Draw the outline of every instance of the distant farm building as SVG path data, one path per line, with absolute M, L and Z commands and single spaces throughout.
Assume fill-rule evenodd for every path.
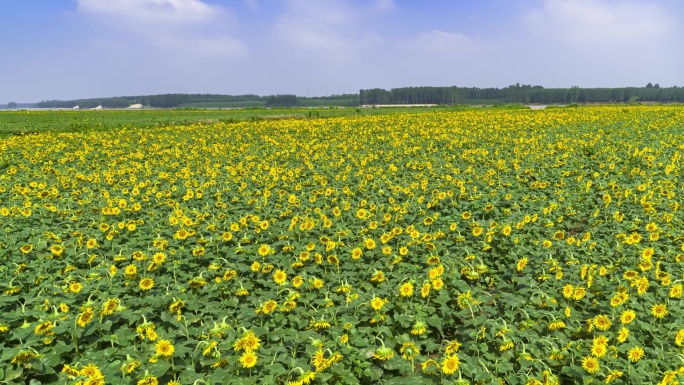
M 128 107 L 128 109 L 140 109 L 144 106 L 143 105 L 138 103 L 139 104 L 133 104 Z
M 100 105 L 96 106 L 98 107 L 91 108 L 91 110 L 101 110 L 104 108 Z

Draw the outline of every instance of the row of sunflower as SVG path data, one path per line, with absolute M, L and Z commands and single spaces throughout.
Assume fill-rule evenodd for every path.
M 681 362 L 684 340 L 681 301 L 684 257 L 681 202 L 682 107 L 563 108 L 538 111 L 475 110 L 318 119 L 124 129 L 94 133 L 45 133 L 4 139 L 0 144 L 0 276 L 0 381 L 95 384 L 278 383 L 282 384 L 395 382 L 548 384 L 577 383 L 678 383 L 684 374 Z

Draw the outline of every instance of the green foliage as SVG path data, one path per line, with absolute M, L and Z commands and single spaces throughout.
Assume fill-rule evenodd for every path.
M 428 383 L 475 384 L 674 383 L 683 380 L 681 358 L 684 335 L 681 277 L 684 273 L 681 186 L 684 109 L 680 107 L 572 107 L 537 111 L 526 109 L 438 109 L 412 113 L 408 110 L 322 109 L 320 118 L 285 116 L 310 110 L 280 110 L 276 115 L 226 122 L 198 111 L 158 112 L 44 112 L 42 120 L 100 115 L 108 125 L 76 131 L 34 128 L 35 134 L 4 137 L 0 142 L 0 383 L 91 383 L 142 384 L 258 383 L 281 384 Z M 186 125 L 147 124 L 163 117 L 195 119 Z M 2 113 L 0 119 L 14 119 L 18 113 Z

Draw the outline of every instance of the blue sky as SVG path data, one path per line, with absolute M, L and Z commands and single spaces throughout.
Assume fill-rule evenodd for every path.
M 516 83 L 558 87 L 603 87 L 642 86 L 649 82 L 667 86 L 684 86 L 684 1 L 678 0 L 0 0 L 0 103 L 168 93 L 270 94 L 287 93 L 310 96 L 358 92 L 362 88 L 387 88 L 428 85 L 438 86 L 501 87 Z

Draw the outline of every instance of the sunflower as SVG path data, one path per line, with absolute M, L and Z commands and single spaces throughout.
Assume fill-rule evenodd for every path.
M 566 328 L 566 324 L 561 320 L 557 320 L 550 323 L 549 323 L 548 327 L 550 331 L 553 331 L 562 329 Z
M 573 294 L 573 298 L 578 301 L 582 299 L 586 294 L 586 289 L 582 287 L 577 287 L 574 292 Z
M 596 328 L 604 331 L 609 329 L 612 323 L 610 319 L 607 315 L 601 314 L 594 318 L 593 323 Z
M 606 193 L 602 195 L 602 201 L 604 202 L 605 206 L 607 206 L 612 202 L 612 198 L 610 194 Z
M 378 311 L 383 307 L 386 301 L 381 298 L 377 297 L 375 297 L 370 301 L 370 305 L 374 310 Z
M 242 343 L 242 347 L 247 351 L 253 351 L 257 350 L 260 346 L 260 344 L 261 340 L 251 331 L 247 331 L 241 339 Z
M 21 252 L 25 254 L 26 254 L 30 253 L 33 249 L 33 245 L 31 244 L 24 244 L 20 249 Z
M 389 360 L 394 357 L 394 350 L 383 346 L 383 347 L 377 349 L 372 357 L 380 360 L 385 361 Z
M 627 356 L 629 360 L 633 362 L 637 362 L 643 358 L 645 354 L 643 349 L 639 346 L 635 346 L 628 351 L 628 355 Z
M 413 326 L 410 332 L 411 334 L 416 335 L 421 335 L 425 333 L 427 331 L 425 323 L 421 321 L 416 321 Z
M 443 359 L 441 368 L 443 373 L 449 375 L 453 374 L 457 371 L 460 364 L 460 360 L 456 354 L 445 357 L 444 359 Z
M 324 285 L 325 284 L 324 281 L 318 278 L 314 278 L 311 282 L 311 287 L 315 289 L 321 289 Z
M 443 280 L 440 278 L 438 278 L 431 281 L 431 285 L 434 290 L 441 290 L 444 286 Z
M 675 337 L 675 344 L 678 346 L 682 346 L 684 343 L 684 329 L 680 329 L 677 333 Z
M 610 383 L 622 377 L 624 373 L 620 371 L 616 370 L 611 370 L 613 371 L 610 371 L 605 380 L 606 384 Z
M 668 314 L 668 310 L 667 309 L 666 304 L 655 304 L 651 309 L 651 311 L 652 315 L 656 318 L 662 319 L 663 318 Z
M 278 305 L 276 301 L 272 300 L 267 300 L 261 308 L 261 312 L 265 313 L 263 314 L 268 314 L 272 312 L 276 309 Z
M 463 220 L 469 220 L 472 216 L 472 214 L 468 211 L 464 211 L 466 212 L 463 212 L 461 216 Z
M 240 357 L 239 361 L 241 364 L 243 368 L 251 368 L 255 366 L 258 360 L 258 356 L 252 351 L 245 351 Z
M 201 246 L 200 246 L 193 248 L 192 253 L 193 257 L 198 257 L 203 256 L 205 252 L 205 248 Z
M 54 326 L 54 324 L 50 321 L 46 321 L 37 325 L 34 330 L 34 333 L 38 335 L 42 335 L 48 333 Z
M 637 294 L 639 295 L 643 295 L 648 290 L 650 283 L 648 279 L 649 278 L 643 277 L 637 281 Z
M 122 371 L 124 371 L 129 374 L 136 370 L 138 368 L 142 365 L 141 362 L 133 359 L 133 360 L 127 362 L 121 367 Z
M 64 250 L 64 247 L 60 245 L 54 245 L 50 247 L 50 251 L 56 256 L 61 256 Z
M 654 232 L 658 231 L 659 227 L 655 223 L 651 222 L 645 226 L 645 229 L 649 232 Z
M 103 377 L 101 372 L 99 368 L 94 364 L 93 363 L 89 363 L 89 364 L 85 366 L 79 371 L 79 375 L 82 376 L 86 377 L 90 379 L 98 379 L 102 377 Z
M 171 344 L 170 340 L 160 340 L 156 343 L 155 348 L 155 353 L 160 356 L 166 357 L 167 358 L 172 356 L 174 352 L 175 349 L 173 344 Z
M 383 272 L 380 270 L 375 270 L 374 274 L 371 277 L 370 281 L 373 282 L 380 283 L 384 281 L 385 280 L 385 276 Z
M 626 302 L 629 297 L 629 295 L 625 292 L 618 292 L 611 298 L 610 303 L 611 306 L 614 307 L 621 305 L 625 302 Z
M 413 293 L 414 287 L 412 283 L 408 282 L 402 284 L 399 290 L 400 291 L 400 295 L 404 297 L 409 297 L 413 295 Z
M 573 297 L 574 291 L 574 287 L 570 284 L 568 284 L 563 287 L 563 296 L 568 299 Z
M 310 384 L 314 379 L 316 375 L 316 372 L 312 371 L 308 371 L 303 373 L 302 373 L 298 380 L 297 379 L 296 383 L 306 385 Z
M 102 314 L 105 315 L 110 315 L 114 313 L 114 312 L 117 308 L 119 304 L 119 300 L 116 298 L 109 298 L 105 303 L 103 306 Z
M 598 358 L 602 357 L 606 354 L 607 350 L 607 346 L 605 345 L 596 345 L 592 346 L 591 351 L 592 355 Z
M 94 316 L 94 313 L 91 307 L 88 307 L 83 310 L 83 312 L 78 315 L 77 320 L 77 324 L 80 326 L 85 328 L 92 320 Z
M 483 228 L 481 226 L 477 226 L 473 228 L 472 232 L 473 236 L 477 237 L 481 236 L 483 232 Z
M 169 312 L 172 313 L 177 313 L 185 306 L 185 302 L 181 300 L 175 300 L 169 307 Z
M 512 229 L 510 225 L 505 225 L 502 231 L 502 232 L 504 236 L 510 236 Z
M 86 243 L 87 250 L 88 249 L 92 249 L 98 247 L 98 244 L 96 239 L 90 238 Z
M 623 278 L 626 280 L 630 281 L 636 279 L 639 275 L 640 274 L 636 271 L 632 270 L 628 270 L 623 274 Z
M 64 373 L 66 373 L 69 378 L 72 379 L 71 377 L 76 377 L 80 376 L 80 371 L 74 367 L 71 366 L 67 364 L 65 364 L 61 372 Z
M 402 343 L 400 350 L 400 353 L 405 360 L 407 360 L 412 361 L 416 356 L 420 354 L 420 351 L 418 347 L 412 342 L 410 341 Z
M 600 368 L 597 358 L 589 356 L 590 357 L 583 357 L 582 360 L 582 368 L 585 370 L 589 373 L 593 373 L 599 370 Z
M 421 288 L 421 295 L 424 299 L 425 298 L 429 295 L 431 287 L 431 285 L 429 282 L 425 282 Z
M 159 265 L 160 264 L 164 262 L 166 258 L 166 256 L 165 254 L 161 252 L 156 252 L 158 253 L 153 254 L 152 258 L 154 263 Z
M 461 345 L 457 340 L 453 340 L 448 343 L 445 348 L 445 353 L 448 355 L 453 355 L 459 351 Z
M 258 248 L 258 254 L 263 257 L 267 256 L 271 251 L 271 247 L 269 245 L 263 244 Z
M 292 285 L 296 288 L 298 288 L 303 284 L 304 280 L 302 276 L 296 275 L 298 276 L 293 277 L 292 281 Z
M 636 317 L 636 312 L 633 310 L 626 310 L 624 311 L 623 311 L 620 318 L 620 322 L 625 325 L 631 323 Z
M 73 293 L 78 293 L 82 290 L 83 286 L 80 282 L 73 282 L 69 284 L 69 291 Z
M 279 269 L 277 269 L 273 275 L 273 279 L 276 284 L 281 285 L 285 283 L 287 279 L 287 274 L 283 271 Z
M 645 248 L 642 252 L 641 257 L 642 255 L 642 258 L 650 260 L 654 254 L 654 249 L 650 248 Z
M 137 385 L 158 385 L 158 378 L 152 375 L 147 375 L 137 382 Z
M 596 337 L 595 337 L 592 342 L 592 346 L 602 345 L 606 346 L 608 344 L 609 340 L 606 336 L 601 335 Z
M 357 247 L 352 250 L 352 254 L 351 255 L 353 260 L 357 260 L 361 258 L 363 253 L 361 248 Z
M 137 275 L 137 268 L 135 265 L 129 264 L 131 265 L 126 266 L 124 270 L 124 274 L 126 278 L 131 279 L 136 277 Z
M 154 285 L 154 281 L 152 278 L 146 277 L 142 279 L 141 279 L 139 283 L 139 286 L 141 290 L 146 291 L 151 289 Z
M 368 238 L 364 240 L 364 242 L 366 249 L 371 250 L 375 248 L 376 247 L 376 243 L 372 238 Z
M 627 339 L 629 335 L 629 330 L 626 328 L 624 327 L 619 330 L 617 340 L 620 343 L 624 343 Z
M 528 260 L 528 258 L 526 257 L 524 257 L 517 261 L 516 266 L 516 270 L 520 272 L 521 271 L 523 271 L 527 264 Z
M 507 340 L 502 343 L 499 348 L 499 351 L 503 352 L 504 351 L 512 349 L 515 346 L 513 341 L 509 340 Z

